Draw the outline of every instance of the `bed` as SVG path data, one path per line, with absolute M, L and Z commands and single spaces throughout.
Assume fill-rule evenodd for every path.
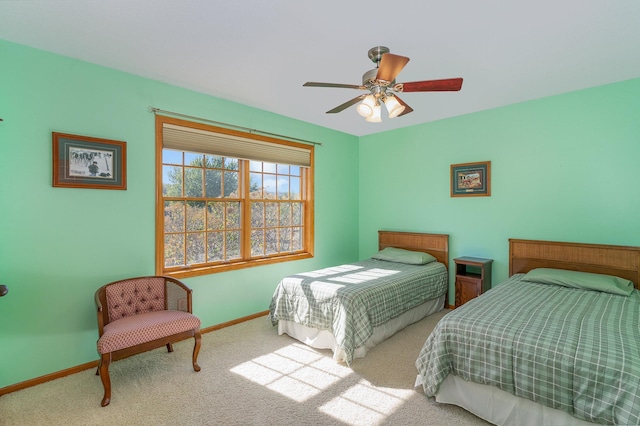
M 269 317 L 273 325 L 277 325 L 279 334 L 286 334 L 314 348 L 332 350 L 334 359 L 349 365 L 353 359 L 364 357 L 369 349 L 408 325 L 443 309 L 447 300 L 448 282 L 448 235 L 422 233 L 378 231 L 378 253 L 371 258 L 358 262 L 293 275 L 283 278 L 274 291 L 269 310 Z
M 633 247 L 509 239 L 509 279 L 444 316 L 427 339 L 416 361 L 418 372 L 416 386 L 421 385 L 427 397 L 434 397 L 439 402 L 458 405 L 492 423 L 502 425 L 537 425 L 640 424 L 640 247 Z

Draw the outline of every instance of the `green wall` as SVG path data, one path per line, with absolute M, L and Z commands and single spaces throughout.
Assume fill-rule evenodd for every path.
M 95 360 L 97 332 L 93 294 L 100 285 L 116 279 L 154 273 L 154 213 L 155 209 L 154 122 L 149 106 L 324 143 L 316 149 L 315 198 L 315 258 L 199 277 L 185 280 L 194 290 L 194 311 L 207 327 L 266 310 L 277 280 L 290 273 L 358 260 L 376 251 L 377 229 L 449 233 L 451 258 L 463 255 L 494 257 L 494 284 L 507 277 L 508 238 L 546 239 L 640 246 L 640 198 L 636 189 L 640 141 L 640 79 L 610 85 L 359 138 L 165 84 L 0 40 L 0 167 L 0 282 L 9 285 L 10 293 L 0 300 L 0 388 Z M 122 191 L 52 188 L 51 183 L 51 135 L 53 131 L 126 141 L 128 150 L 128 190 Z M 450 198 L 449 181 L 450 164 L 491 160 L 492 164 L 492 197 Z
M 640 78 L 628 81 L 584 90 L 360 138 L 360 256 L 365 257 L 373 253 L 377 229 L 449 233 L 451 259 L 463 255 L 493 258 L 493 285 L 508 277 L 508 238 L 520 238 L 640 246 L 640 199 L 638 187 L 640 152 Z M 491 197 L 450 197 L 450 164 L 491 160 Z M 451 270 L 449 303 L 453 304 L 453 267 Z
M 192 278 L 184 281 L 194 289 L 194 312 L 207 327 L 267 310 L 272 292 L 280 278 L 294 272 L 358 260 L 358 138 L 281 116 L 139 77 L 0 40 L 0 135 L 0 283 L 9 285 L 9 294 L 0 299 L 0 388 L 26 380 L 96 360 L 97 325 L 93 295 L 98 286 L 117 279 L 154 273 L 155 209 L 155 138 L 154 115 L 147 111 L 149 106 L 322 143 L 315 151 L 315 257 L 311 259 Z M 60 188 L 52 188 L 52 131 L 127 141 L 127 191 Z

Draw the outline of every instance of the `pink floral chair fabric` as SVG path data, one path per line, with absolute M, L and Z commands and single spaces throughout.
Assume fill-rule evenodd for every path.
M 197 359 L 201 344 L 200 319 L 192 314 L 192 290 L 177 279 L 161 276 L 147 276 L 116 281 L 101 287 L 95 294 L 97 310 L 99 338 L 97 342 L 97 350 L 101 357 L 96 375 L 100 375 L 104 388 L 103 407 L 110 403 L 111 395 L 111 386 L 108 368 L 111 362 L 131 355 L 166 346 L 169 352 L 173 351 L 172 343 L 191 337 L 195 340 L 192 358 L 193 367 L 196 372 L 200 371 Z

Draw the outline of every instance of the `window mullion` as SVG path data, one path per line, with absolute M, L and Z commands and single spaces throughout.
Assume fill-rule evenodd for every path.
M 251 205 L 250 192 L 250 172 L 249 161 L 245 160 L 240 160 L 239 163 L 241 168 L 242 180 L 240 199 L 241 207 L 241 221 L 242 225 L 240 230 L 241 234 L 241 258 L 244 260 L 249 260 L 251 256 L 251 214 L 250 209 Z
M 188 212 L 187 205 L 187 201 L 183 201 L 182 205 L 183 213 L 183 232 L 182 230 L 183 238 L 183 261 L 186 265 L 187 261 L 188 237 L 187 227 L 188 219 L 187 221 Z
M 206 188 L 207 180 L 207 167 L 206 155 L 202 155 L 202 177 L 201 175 L 202 182 L 202 195 L 204 202 L 204 213 L 203 245 L 204 257 L 203 261 L 205 264 L 209 263 L 208 244 L 208 209 L 207 186 Z
M 267 203 L 265 199 L 264 201 L 262 201 L 263 206 L 262 215 L 263 213 L 262 232 L 262 245 L 263 249 L 261 255 L 262 256 L 266 256 L 267 246 Z
M 281 228 L 282 220 L 281 216 L 282 206 L 282 202 L 276 196 L 277 207 L 277 211 L 276 234 L 276 253 L 279 253 L 281 248 L 281 234 L 282 226 Z M 277 175 L 276 178 L 277 180 Z M 276 193 L 277 195 L 277 190 Z

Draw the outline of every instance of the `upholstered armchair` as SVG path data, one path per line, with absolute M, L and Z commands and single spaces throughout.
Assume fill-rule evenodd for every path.
M 161 276 L 148 276 L 121 280 L 104 285 L 95 292 L 99 338 L 97 342 L 97 349 L 100 356 L 99 365 L 96 374 L 100 376 L 104 387 L 104 396 L 101 403 L 103 407 L 110 403 L 111 395 L 111 386 L 109 374 L 109 366 L 111 362 L 125 357 L 165 346 L 169 352 L 173 351 L 172 343 L 191 337 L 195 340 L 192 358 L 193 370 L 200 371 L 197 359 L 201 344 L 200 319 L 192 314 L 192 290 L 177 279 Z

